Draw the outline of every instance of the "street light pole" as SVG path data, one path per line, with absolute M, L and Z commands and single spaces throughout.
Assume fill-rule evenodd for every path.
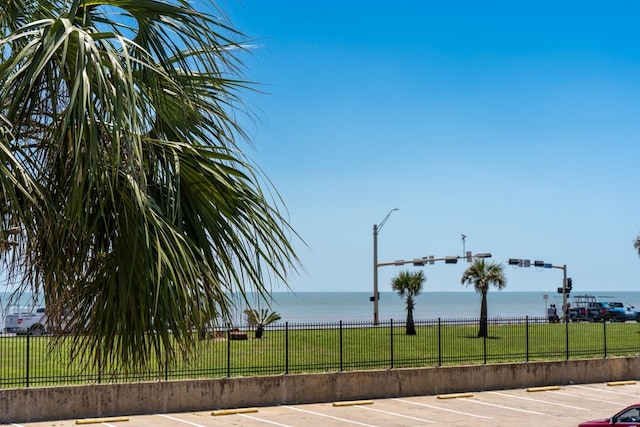
M 377 242 L 377 237 L 379 232 L 382 228 L 390 216 L 393 212 L 398 210 L 396 207 L 389 212 L 379 224 L 374 224 L 373 227 L 373 296 L 371 299 L 373 302 L 373 321 L 375 326 L 379 325 L 378 302 L 379 298 L 378 289 L 378 265 Z

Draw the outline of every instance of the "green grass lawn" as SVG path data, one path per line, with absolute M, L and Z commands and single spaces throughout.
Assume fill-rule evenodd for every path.
M 198 343 L 198 349 L 188 361 L 181 360 L 170 366 L 166 366 L 144 372 L 133 372 L 123 367 L 105 367 L 98 369 L 70 361 L 69 347 L 64 344 L 52 347 L 50 337 L 29 337 L 27 347 L 27 337 L 0 337 L 0 387 L 14 387 L 123 381 L 219 377 L 311 372 L 330 372 L 343 370 L 412 367 L 555 360 L 640 355 L 640 323 L 586 323 L 556 324 L 539 323 L 489 324 L 489 335 L 486 339 L 477 337 L 478 324 L 465 324 L 425 322 L 417 325 L 417 335 L 407 336 L 402 324 L 396 326 L 325 328 L 266 328 L 264 339 L 254 339 L 230 341 L 225 337 L 206 339 Z

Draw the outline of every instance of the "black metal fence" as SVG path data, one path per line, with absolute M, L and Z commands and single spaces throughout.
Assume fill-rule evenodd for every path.
M 375 326 L 370 322 L 350 322 L 294 324 L 286 323 L 266 326 L 262 339 L 254 339 L 254 331 L 232 327 L 210 331 L 200 340 L 192 357 L 169 364 L 157 362 L 156 368 L 139 371 L 109 364 L 94 366 L 74 362 L 70 345 L 63 339 L 53 346 L 51 336 L 10 336 L 5 334 L 0 337 L 0 388 L 123 382 L 130 381 L 226 377 L 394 368 L 557 360 L 640 355 L 640 323 L 600 323 L 578 322 L 549 324 L 546 318 L 492 318 L 488 320 L 488 337 L 478 337 L 479 319 L 431 319 L 415 321 L 416 335 L 406 335 L 404 322 L 390 320 Z

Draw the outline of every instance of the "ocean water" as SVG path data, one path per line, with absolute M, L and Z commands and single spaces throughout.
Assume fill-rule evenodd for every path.
M 373 303 L 369 301 L 370 292 L 274 292 L 269 308 L 283 316 L 280 322 L 299 323 L 369 321 L 373 321 Z M 415 299 L 414 319 L 458 318 L 479 318 L 481 297 L 475 291 L 459 291 L 457 292 L 424 292 Z M 562 306 L 561 294 L 540 292 L 514 292 L 490 290 L 488 294 L 488 313 L 490 318 L 531 317 L 546 317 L 546 307 L 552 303 Z M 392 292 L 381 292 L 379 302 L 379 321 L 400 320 L 406 319 L 405 300 Z M 603 291 L 587 293 L 606 301 L 618 301 L 635 306 L 640 312 L 640 292 L 619 292 Z M 4 316 L 8 309 L 9 299 L 7 294 L 0 293 L 0 317 L 2 321 L 0 329 L 4 326 Z M 241 303 L 234 318 L 234 323 L 244 324 L 242 312 L 247 306 Z M 25 294 L 19 304 L 25 306 L 33 305 L 31 297 Z M 267 308 L 266 302 L 252 303 L 253 308 Z
M 275 292 L 271 309 L 279 313 L 284 321 L 293 323 L 300 322 L 373 321 L 373 303 L 369 301 L 370 292 L 305 292 L 295 293 Z M 463 292 L 424 292 L 415 299 L 414 319 L 456 318 L 478 318 L 480 313 L 481 295 L 473 291 Z M 550 303 L 562 306 L 562 296 L 556 293 L 534 292 L 514 292 L 490 290 L 487 295 L 488 315 L 492 318 L 525 317 L 546 317 L 546 309 Z M 406 319 L 405 299 L 392 292 L 381 292 L 379 302 L 379 321 Z M 594 292 L 589 294 L 607 301 L 619 301 L 640 308 L 640 292 Z

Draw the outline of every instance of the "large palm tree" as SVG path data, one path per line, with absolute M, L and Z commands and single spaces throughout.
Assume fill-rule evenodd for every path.
M 462 285 L 473 285 L 476 291 L 481 294 L 480 325 L 478 333 L 478 337 L 488 337 L 488 321 L 487 296 L 490 286 L 495 286 L 500 290 L 506 286 L 507 281 L 504 275 L 502 264 L 486 263 L 484 259 L 477 259 L 464 271 L 461 281 Z
M 400 273 L 392 279 L 392 289 L 398 293 L 400 297 L 406 297 L 406 308 L 407 312 L 406 327 L 406 335 L 416 335 L 416 331 L 413 316 L 413 312 L 415 305 L 414 297 L 418 296 L 422 291 L 426 278 L 422 271 L 409 272 L 408 270 Z
M 0 8 L 0 216 L 2 231 L 19 229 L 15 245 L 1 254 L 11 262 L 10 278 L 21 282 L 22 289 L 43 293 L 51 316 L 71 315 L 65 322 L 86 332 L 73 338 L 74 352 L 96 363 L 107 360 L 126 366 L 144 366 L 153 358 L 167 363 L 179 355 L 188 355 L 198 337 L 191 333 L 214 320 L 230 321 L 232 300 L 250 291 L 267 296 L 271 287 L 263 283 L 256 258 L 273 273 L 267 276 L 284 281 L 299 266 L 290 241 L 296 235 L 280 212 L 281 202 L 267 181 L 241 151 L 244 135 L 235 118 L 242 109 L 241 92 L 252 87 L 241 78 L 242 35 L 233 29 L 213 3 L 182 0 L 60 0 L 40 1 L 6 0 Z

